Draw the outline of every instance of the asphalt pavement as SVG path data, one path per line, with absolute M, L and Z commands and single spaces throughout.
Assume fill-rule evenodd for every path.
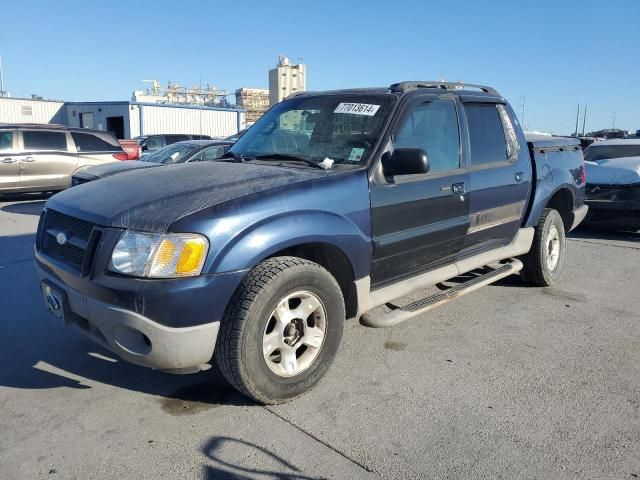
M 274 407 L 257 406 L 230 389 L 216 369 L 195 375 L 170 375 L 127 364 L 71 328 L 64 327 L 45 311 L 32 261 L 34 234 L 45 198 L 34 196 L 0 202 L 0 405 L 0 479 L 111 479 L 115 478 L 192 479 L 456 478 L 629 479 L 640 478 L 640 233 L 616 234 L 578 230 L 568 242 L 564 279 L 555 288 L 530 288 L 512 276 L 392 329 L 370 329 L 348 320 L 340 353 L 328 375 L 314 391 L 288 404 Z

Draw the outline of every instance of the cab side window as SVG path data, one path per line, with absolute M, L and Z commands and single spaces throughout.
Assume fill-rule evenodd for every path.
M 406 115 L 394 137 L 394 148 L 421 148 L 427 152 L 430 167 L 429 173 L 453 170 L 460 168 L 460 145 L 458 123 L 455 105 L 452 101 L 438 100 L 417 105 Z
M 221 146 L 215 146 L 207 148 L 203 152 L 203 160 L 207 161 L 212 160 L 214 160 L 220 157 L 225 151 L 223 147 Z
M 507 162 L 507 145 L 501 117 L 496 104 L 489 104 L 480 103 L 476 104 L 465 104 L 465 110 L 468 124 L 472 166 L 483 165 L 502 162 Z

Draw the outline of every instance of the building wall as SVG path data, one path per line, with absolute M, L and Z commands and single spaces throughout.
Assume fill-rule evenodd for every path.
M 65 124 L 70 127 L 81 127 L 80 120 L 80 115 L 86 113 L 93 113 L 93 125 L 84 125 L 85 128 L 92 128 L 106 131 L 107 127 L 107 117 L 123 117 L 124 127 L 124 138 L 132 138 L 130 115 L 130 107 L 128 102 L 106 102 L 102 103 L 86 102 L 69 102 L 65 104 L 65 113 L 66 115 Z
M 292 65 L 286 57 L 281 57 L 278 65 L 273 69 L 269 71 L 269 95 L 270 105 L 272 106 L 281 101 L 291 94 L 306 90 L 306 65 L 302 64 Z
M 142 112 L 142 124 L 140 130 L 142 135 L 165 133 L 202 134 L 217 137 L 222 137 L 234 134 L 244 122 L 244 113 L 232 110 L 220 110 L 200 108 L 191 108 L 148 105 L 140 105 Z
M 25 99 L 11 98 L 0 98 L 0 123 L 60 123 L 65 123 L 64 102 Z

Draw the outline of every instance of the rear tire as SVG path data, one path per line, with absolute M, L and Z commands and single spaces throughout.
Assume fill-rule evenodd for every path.
M 524 265 L 520 273 L 522 280 L 532 285 L 544 287 L 554 285 L 560 277 L 565 258 L 565 252 L 566 240 L 563 220 L 558 212 L 553 209 L 545 209 L 536 227 L 532 246 L 528 254 L 520 258 Z
M 284 403 L 311 390 L 325 374 L 336 355 L 341 341 L 345 319 L 345 309 L 343 297 L 338 283 L 328 271 L 316 263 L 295 257 L 274 257 L 259 264 L 249 273 L 235 293 L 222 320 L 215 350 L 216 360 L 223 375 L 237 390 L 260 403 L 267 404 Z

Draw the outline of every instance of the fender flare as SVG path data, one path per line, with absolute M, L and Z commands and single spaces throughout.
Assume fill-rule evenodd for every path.
M 369 274 L 372 251 L 371 238 L 348 218 L 330 212 L 317 210 L 303 210 L 294 212 L 288 212 L 268 217 L 238 232 L 224 245 L 218 251 L 213 259 L 210 269 L 211 272 L 225 272 L 250 269 L 265 259 L 285 249 L 306 244 L 328 244 L 340 250 L 350 262 L 356 279 Z

